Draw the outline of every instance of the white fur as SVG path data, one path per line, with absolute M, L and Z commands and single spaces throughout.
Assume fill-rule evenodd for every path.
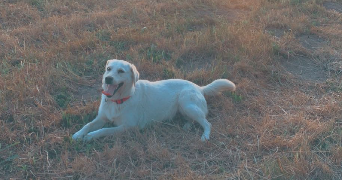
M 101 102 L 97 117 L 91 122 L 87 124 L 79 131 L 72 136 L 74 140 L 78 139 L 89 140 L 105 136 L 113 135 L 116 133 L 121 132 L 132 127 L 138 127 L 142 128 L 146 125 L 155 121 L 160 121 L 172 119 L 177 111 L 189 119 L 197 122 L 203 127 L 204 132 L 201 138 L 202 141 L 209 140 L 211 125 L 206 118 L 208 112 L 207 104 L 204 96 L 218 95 L 220 91 L 226 90 L 235 91 L 235 85 L 231 81 L 224 79 L 219 79 L 206 86 L 201 87 L 191 82 L 185 80 L 177 79 L 164 80 L 155 82 L 150 82 L 146 80 L 139 80 L 139 74 L 134 65 L 122 60 L 113 60 L 108 60 L 106 67 L 111 67 L 110 71 L 106 71 L 103 77 L 103 88 L 105 88 L 104 78 L 110 76 L 114 78 L 114 83 L 117 84 L 124 82 L 124 84 L 113 97 L 109 98 L 102 94 Z M 111 101 L 111 99 L 117 100 L 128 96 L 132 96 L 121 105 Z M 106 128 L 102 128 L 107 121 L 114 122 L 118 127 Z M 120 68 L 125 73 L 117 73 Z

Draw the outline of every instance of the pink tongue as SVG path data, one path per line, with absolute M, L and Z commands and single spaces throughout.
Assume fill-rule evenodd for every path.
M 117 85 L 107 85 L 107 90 L 105 90 L 102 92 L 106 95 L 112 96 L 114 92 L 117 87 Z

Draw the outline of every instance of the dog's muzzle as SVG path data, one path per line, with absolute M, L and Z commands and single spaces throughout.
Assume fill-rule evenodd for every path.
M 123 82 L 118 84 L 118 85 L 111 84 L 107 84 L 106 81 L 108 79 L 105 79 L 106 89 L 101 92 L 108 97 L 109 98 L 110 98 L 122 87 L 124 83 Z M 109 79 L 108 81 L 110 81 Z

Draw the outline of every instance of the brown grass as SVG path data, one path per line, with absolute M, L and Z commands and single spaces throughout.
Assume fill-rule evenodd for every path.
M 322 0 L 233 0 L 229 1 L 211 0 L 207 1 L 197 0 L 160 0 L 156 1 L 136 0 L 75 0 L 69 1 L 12 0 L 0 2 L 0 127 L 0 177 L 6 179 L 223 179 L 342 179 L 342 151 L 342 87 L 341 70 L 319 69 L 328 76 L 325 82 L 317 82 L 301 78 L 300 74 L 289 74 L 282 62 L 295 59 L 299 62 L 303 56 L 313 59 L 314 63 L 327 68 L 329 63 L 341 61 L 341 31 L 342 15 L 335 11 L 325 9 Z M 100 79 L 106 60 L 113 58 L 125 59 L 137 65 L 142 79 L 155 80 L 171 78 L 181 78 L 190 80 L 200 85 L 204 85 L 218 78 L 228 78 L 237 84 L 237 92 L 226 93 L 219 97 L 208 99 L 210 111 L 208 117 L 213 126 L 211 139 L 207 144 L 199 141 L 202 130 L 197 124 L 188 132 L 182 130 L 182 117 L 177 116 L 174 121 L 156 124 L 142 130 L 137 129 L 112 137 L 107 137 L 87 143 L 72 141 L 70 136 L 95 117 L 99 101 Z M 313 36 L 312 42 L 323 47 L 307 48 L 300 37 Z

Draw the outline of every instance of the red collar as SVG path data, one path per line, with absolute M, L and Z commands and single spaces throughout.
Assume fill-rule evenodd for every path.
M 110 100 L 113 102 L 118 103 L 116 104 L 121 104 L 129 99 L 131 96 L 129 96 L 124 98 L 116 100 Z M 102 94 L 106 95 L 106 96 L 110 95 L 108 94 L 103 91 L 102 90 Z M 106 101 L 107 103 L 107 98 Z
M 122 103 L 126 101 L 131 97 L 130 96 L 117 100 L 111 100 L 111 101 L 116 103 L 119 104 L 124 104 Z

